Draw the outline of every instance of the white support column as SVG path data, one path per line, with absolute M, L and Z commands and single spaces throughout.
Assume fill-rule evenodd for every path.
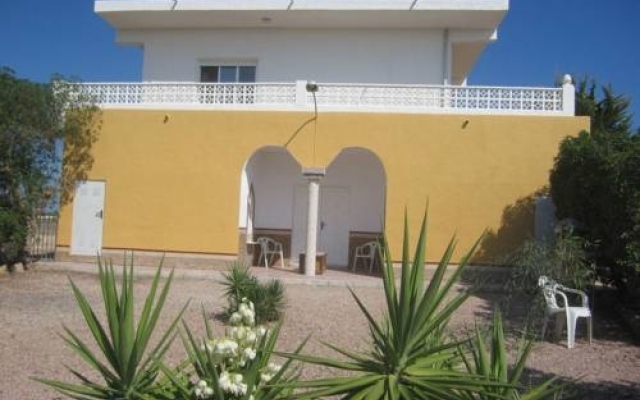
M 296 105 L 301 107 L 306 106 L 307 106 L 307 95 L 308 93 L 306 88 L 307 82 L 306 80 L 296 80 Z
M 571 75 L 565 74 L 563 77 L 563 83 L 562 87 L 563 91 L 563 99 L 562 110 L 565 115 L 574 116 L 575 114 L 575 87 L 573 84 Z
M 316 255 L 317 243 L 317 233 L 319 206 L 320 190 L 320 181 L 325 175 L 325 168 L 307 168 L 303 170 L 303 174 L 308 180 L 308 203 L 307 226 L 306 259 L 305 257 L 305 275 L 309 277 L 315 276 Z
M 450 39 L 449 29 L 444 29 L 443 48 L 443 84 L 446 86 L 452 84 L 452 48 L 453 45 Z

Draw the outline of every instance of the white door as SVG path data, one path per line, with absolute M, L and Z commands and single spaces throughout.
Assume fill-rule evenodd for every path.
M 327 263 L 332 266 L 346 267 L 348 263 L 349 217 L 349 197 L 347 188 L 339 187 L 325 187 L 321 185 L 318 223 L 317 246 L 318 252 L 327 252 Z M 306 240 L 308 196 L 308 186 L 295 186 L 294 198 L 293 226 L 291 247 L 292 261 L 295 265 L 298 261 L 299 253 L 306 251 Z
M 102 237 L 104 208 L 105 182 L 97 181 L 80 181 L 76 185 L 73 207 L 73 213 L 71 247 L 70 252 L 75 255 L 98 255 L 102 248 Z
M 318 251 L 327 253 L 327 265 L 344 267 L 348 266 L 349 218 L 349 198 L 347 189 L 338 187 L 321 187 L 321 193 L 319 222 Z

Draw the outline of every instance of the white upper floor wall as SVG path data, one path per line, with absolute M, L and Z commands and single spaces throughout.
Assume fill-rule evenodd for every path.
M 204 1 L 182 0 L 154 0 L 96 1 L 96 11 L 117 29 L 117 39 L 120 43 L 143 46 L 143 81 L 199 81 L 201 65 L 255 65 L 257 82 L 290 82 L 296 80 L 343 83 L 421 84 L 463 84 L 477 58 L 488 42 L 495 40 L 497 27 L 508 7 L 507 0 L 367 0 L 214 0 Z
M 296 80 L 314 80 L 322 82 L 348 83 L 394 83 L 398 84 L 443 83 L 445 66 L 442 61 L 444 32 L 435 30 L 396 30 L 390 31 L 368 30 L 302 30 L 270 29 L 226 30 L 134 31 L 122 32 L 119 37 L 123 42 L 144 42 L 143 81 L 199 81 L 201 65 L 255 65 L 257 82 L 290 82 Z

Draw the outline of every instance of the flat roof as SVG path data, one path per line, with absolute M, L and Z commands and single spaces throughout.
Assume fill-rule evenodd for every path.
M 94 11 L 117 29 L 196 28 L 264 28 L 270 27 L 283 28 L 449 28 L 495 30 L 508 11 L 509 0 L 128 0 L 96 0 Z

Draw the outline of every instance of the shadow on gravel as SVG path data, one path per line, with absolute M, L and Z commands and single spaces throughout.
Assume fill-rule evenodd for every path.
M 544 309 L 542 297 L 536 290 L 533 295 L 509 295 L 504 289 L 504 285 L 508 276 L 508 269 L 482 267 L 475 270 L 471 266 L 463 275 L 460 283 L 475 296 L 483 300 L 483 304 L 474 313 L 478 319 L 489 320 L 495 309 L 499 307 L 505 317 L 505 325 L 508 333 L 520 335 L 528 326 L 535 335 L 541 331 Z M 639 338 L 635 337 L 618 310 L 620 308 L 615 290 L 607 287 L 598 287 L 588 293 L 593 314 L 593 339 L 622 342 L 633 345 L 640 345 Z M 583 319 L 580 319 L 577 334 L 582 336 L 586 331 Z M 551 320 L 550 332 L 553 328 Z
M 563 398 L 587 399 L 592 400 L 601 400 L 640 399 L 640 382 L 628 382 L 618 383 L 607 381 L 594 382 L 574 381 L 561 377 L 560 381 L 568 384 L 563 394 Z M 527 368 L 523 373 L 523 381 L 532 384 L 536 384 L 554 377 L 554 375 L 550 374 L 534 369 Z

